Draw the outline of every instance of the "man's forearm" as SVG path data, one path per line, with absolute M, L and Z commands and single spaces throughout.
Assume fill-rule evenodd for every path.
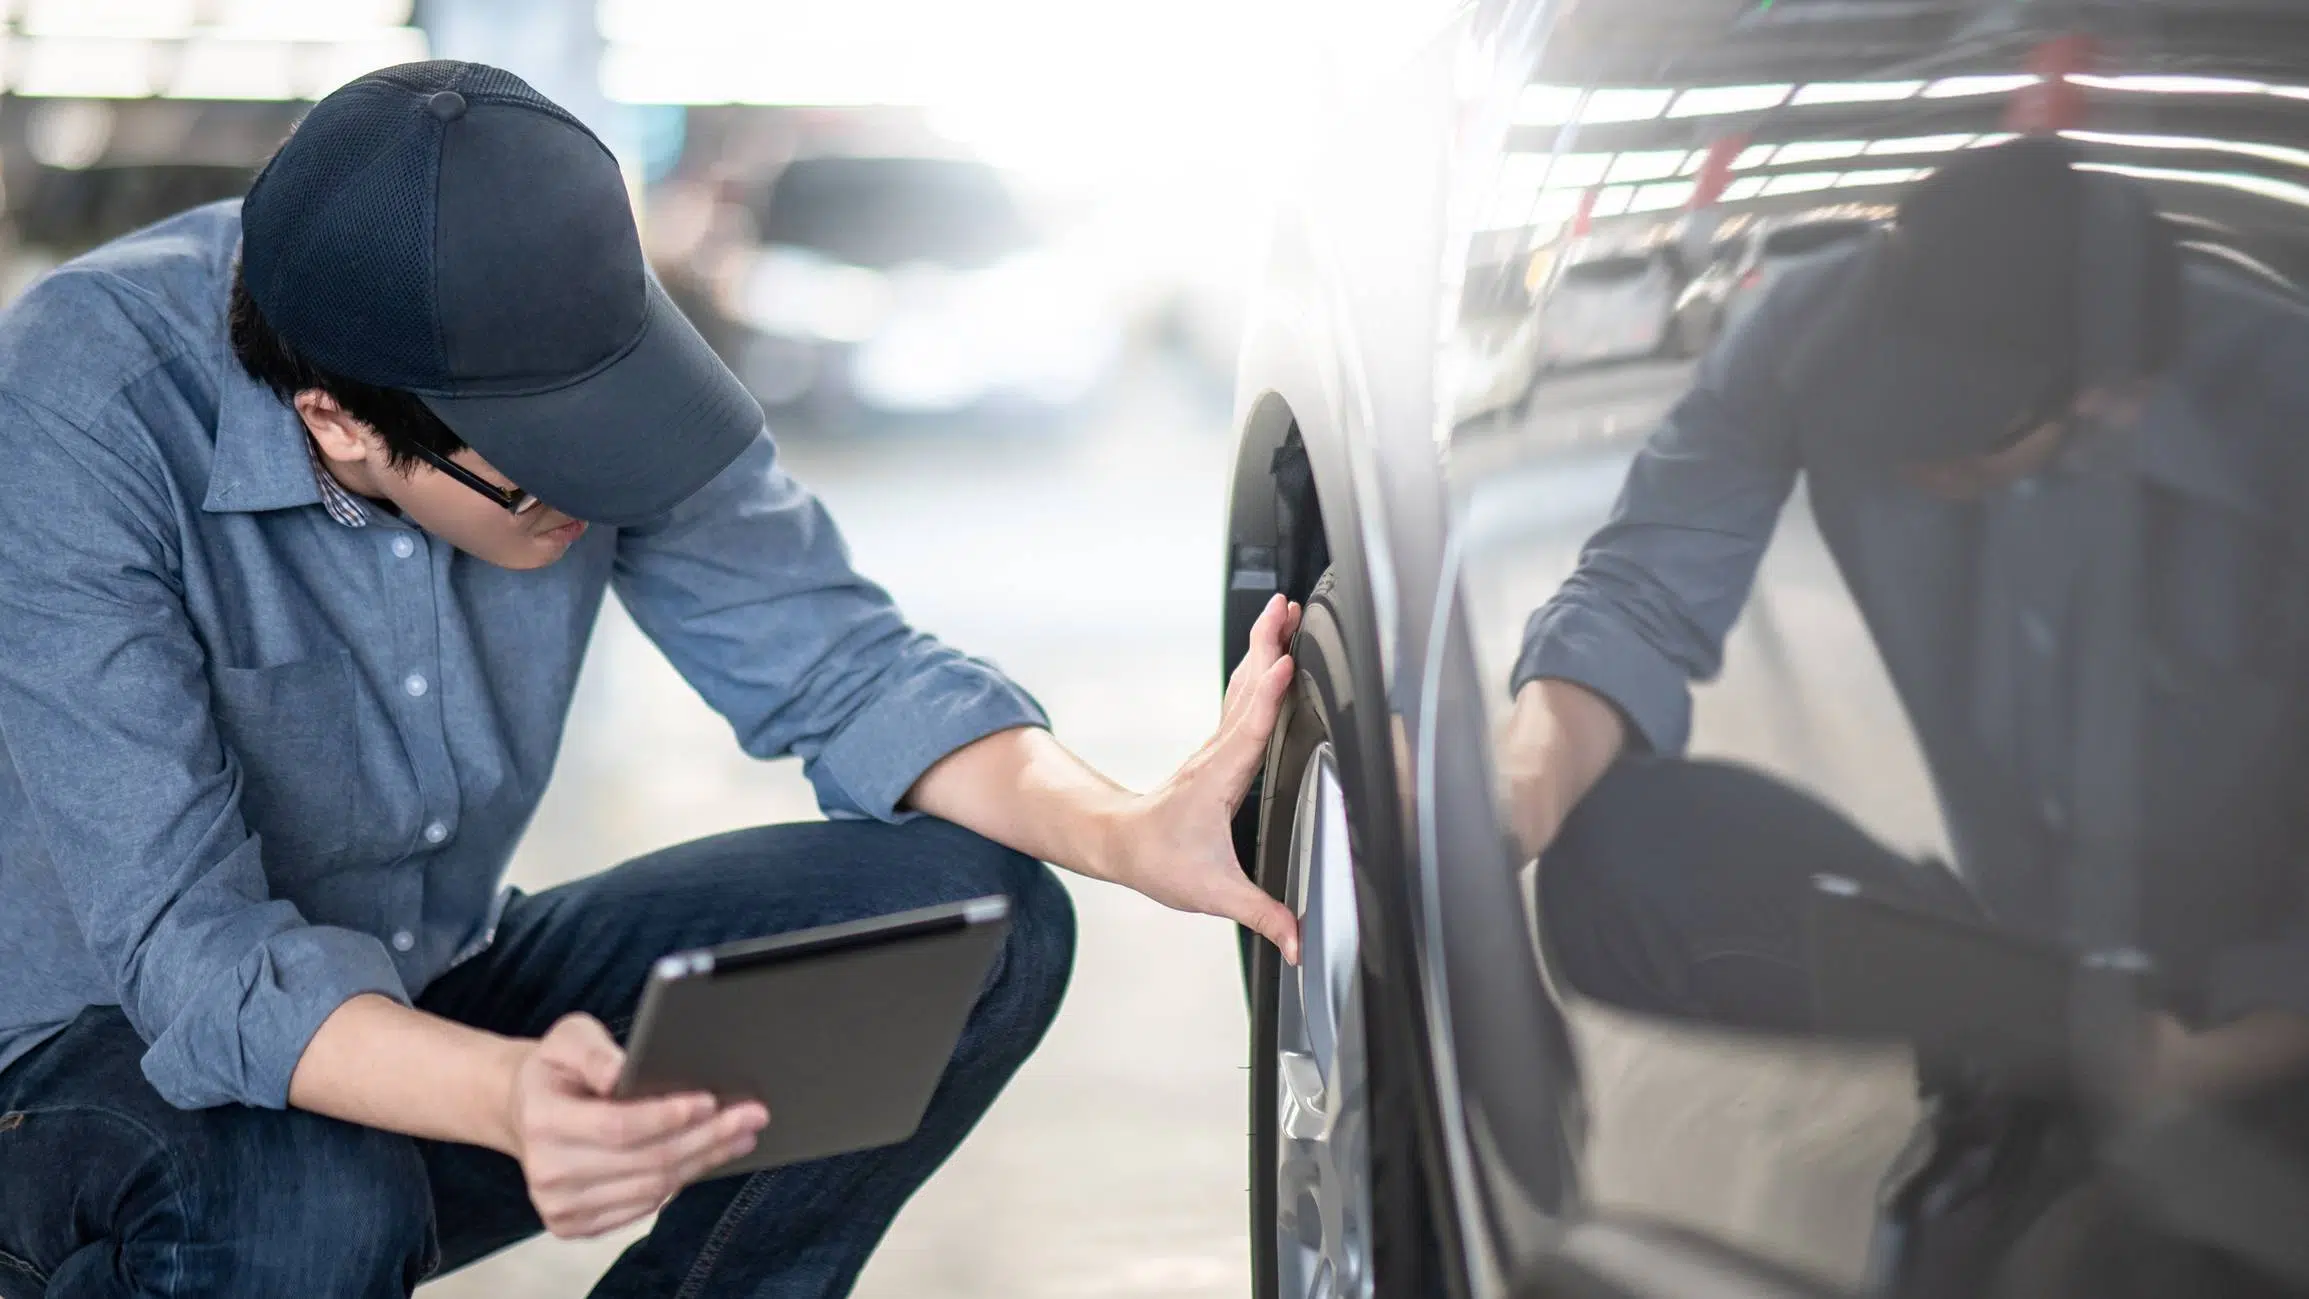
M 905 806 L 955 823 L 1020 852 L 1093 878 L 1112 881 L 1120 816 L 1135 795 L 1091 768 L 1042 728 L 1022 727 L 993 733 L 955 751 L 927 770 L 906 797 Z
M 488 1033 L 404 1006 L 384 996 L 365 994 L 344 1002 L 310 1040 L 292 1076 L 288 1099 L 293 1107 L 356 1123 L 414 1136 L 483 1146 L 516 1154 L 509 1104 L 516 1070 L 532 1043 Z
M 1530 681 L 1519 691 L 1499 747 L 1499 774 L 1516 833 L 1524 848 L 1535 856 L 1550 842 L 1570 811 L 1590 791 L 1626 746 L 1626 725 L 1617 708 L 1597 693 L 1567 680 L 1543 678 Z

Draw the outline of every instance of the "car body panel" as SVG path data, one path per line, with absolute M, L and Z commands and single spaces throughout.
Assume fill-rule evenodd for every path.
M 1595 328 L 1552 349 L 1593 364 L 1548 367 L 1550 323 L 1586 313 L 1560 296 L 1561 268 L 1515 283 L 1514 268 L 1577 264 L 1576 246 L 1714 246 L 1715 258 L 1679 299 L 1704 347 L 1823 249 L 1778 255 L 1772 232 L 1882 226 L 1902 192 L 1955 152 L 1995 144 L 2051 113 L 2105 173 L 2140 182 L 2202 255 L 2301 299 L 2309 155 L 2285 145 L 2309 80 L 2309 30 L 2271 6 L 2212 2 L 2145 5 L 2131 24 L 2088 7 L 1972 30 L 1970 6 L 1632 0 L 1620 6 L 1473 5 L 1338 118 L 1338 139 L 1292 191 L 1247 328 L 1236 409 L 1245 440 L 1231 505 L 1227 656 L 1237 655 L 1259 596 L 1288 587 L 1278 537 L 1319 514 L 1324 556 L 1369 601 L 1372 672 L 1388 700 L 1394 760 L 1381 783 L 1404 812 L 1378 866 L 1411 926 L 1427 1021 L 1429 1126 L 1440 1207 L 1460 1223 L 1454 1292 L 1502 1294 L 1587 1250 L 1642 1250 L 1756 1281 L 1851 1294 L 1874 1286 L 1884 1193 L 1920 1128 L 1919 1078 L 1905 1047 L 1723 1030 L 1645 1017 L 1587 1000 L 1555 980 L 1492 789 L 1489 738 L 1503 718 L 1525 617 L 1560 585 L 1614 505 L 1634 454 L 1693 381 L 1694 359 L 1657 355 L 1678 293 L 1644 295 L 1646 330 Z M 1743 761 L 1807 790 L 1904 854 L 1954 856 L 1916 727 L 1803 489 L 1785 507 L 1718 676 L 1697 689 L 1693 753 Z M 2109 57 L 2098 81 L 2042 82 L 2030 62 L 2094 23 Z M 1303 453 L 1314 499 L 1290 502 L 1275 466 Z M 1695 179 L 1711 155 L 1736 159 L 1713 198 Z

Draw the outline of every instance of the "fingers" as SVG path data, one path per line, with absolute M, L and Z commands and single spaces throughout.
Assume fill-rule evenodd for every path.
M 1290 909 L 1250 881 L 1246 875 L 1238 879 L 1239 887 L 1228 885 L 1217 912 L 1250 929 L 1278 948 L 1285 960 L 1292 965 L 1299 964 L 1299 919 Z
M 1301 610 L 1297 604 L 1286 602 L 1280 594 L 1269 600 L 1252 627 L 1246 652 L 1230 676 L 1222 711 L 1222 724 L 1243 705 L 1253 685 L 1278 657 L 1286 656 L 1299 622 Z
M 624 1066 L 625 1054 L 601 1023 L 589 1015 L 576 1013 L 565 1016 L 555 1023 L 539 1045 L 539 1055 L 582 1079 L 588 1092 L 598 1097 L 613 1093 Z
M 1281 710 L 1281 704 L 1294 679 L 1295 663 L 1287 654 L 1273 662 L 1257 682 L 1247 701 L 1222 731 L 1216 745 L 1216 772 L 1232 799 L 1239 799 L 1264 762 L 1268 744 Z
M 570 1142 L 605 1151 L 640 1150 L 698 1126 L 714 1115 L 716 1107 L 713 1097 L 702 1093 L 688 1093 L 639 1101 L 606 1103 L 595 1102 L 566 1105 L 541 1116 L 541 1122 L 557 1135 Z
M 755 1102 L 731 1106 L 710 1121 L 668 1137 L 649 1152 L 660 1168 L 669 1173 L 675 1190 L 716 1167 L 752 1150 L 767 1120 L 766 1110 Z
M 531 1195 L 547 1227 L 558 1237 L 582 1237 L 612 1230 L 656 1210 L 684 1186 L 753 1149 L 769 1115 L 757 1101 L 734 1104 L 715 1112 L 709 1097 L 703 1113 L 685 1125 L 660 1133 L 647 1143 L 617 1147 L 571 1141 L 528 1165 Z M 588 1130 L 631 1133 L 657 1130 L 659 1114 L 642 1115 L 644 1110 L 665 1108 L 658 1103 L 588 1103 L 585 1108 L 626 1111 L 607 1125 L 599 1115 L 589 1116 Z M 686 1103 L 691 1097 L 668 1098 Z

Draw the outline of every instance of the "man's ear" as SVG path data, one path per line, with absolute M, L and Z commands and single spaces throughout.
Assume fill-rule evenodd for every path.
M 324 390 L 313 388 L 299 391 L 291 402 L 322 454 L 333 462 L 349 464 L 377 459 L 380 453 L 375 433 L 369 426 L 355 418 Z

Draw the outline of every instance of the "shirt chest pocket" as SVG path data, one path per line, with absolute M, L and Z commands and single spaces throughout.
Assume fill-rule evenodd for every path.
M 213 669 L 213 713 L 229 757 L 237 762 L 241 775 L 241 810 L 248 829 L 262 838 L 266 870 L 277 878 L 308 876 L 344 865 L 354 840 L 359 744 L 356 684 L 350 654 L 339 651 L 276 666 Z

